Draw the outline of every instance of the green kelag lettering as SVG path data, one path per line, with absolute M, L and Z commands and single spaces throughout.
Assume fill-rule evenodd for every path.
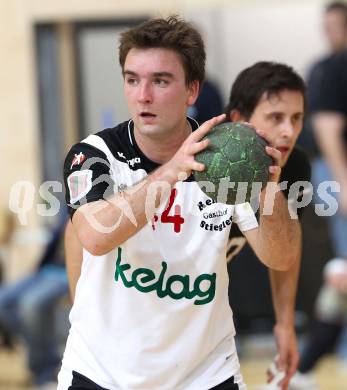
M 139 268 L 135 270 L 134 271 L 132 275 L 132 281 L 135 288 L 140 291 L 146 293 L 155 290 L 157 287 L 157 282 L 154 283 L 150 285 L 144 286 L 142 285 L 145 283 L 147 283 L 155 279 L 156 276 L 152 270 L 145 268 Z M 141 285 L 138 281 L 138 280 L 143 284 Z M 138 276 L 143 275 L 145 276 L 140 277 Z
M 173 299 L 178 300 L 183 298 L 190 299 L 196 297 L 205 298 L 203 299 L 196 299 L 194 302 L 195 305 L 199 305 L 206 304 L 212 301 L 215 295 L 216 279 L 216 273 L 211 274 L 203 274 L 197 277 L 194 283 L 194 287 L 192 291 L 189 290 L 190 282 L 190 275 L 171 275 L 167 280 L 165 288 L 164 287 L 164 278 L 168 267 L 165 261 L 162 262 L 162 269 L 158 278 L 155 282 L 156 277 L 155 273 L 150 269 L 144 268 L 139 268 L 134 270 L 130 280 L 126 279 L 125 271 L 130 270 L 132 265 L 126 263 L 122 264 L 121 263 L 122 248 L 118 248 L 118 253 L 114 278 L 117 282 L 120 278 L 126 288 L 135 287 L 139 292 L 148 293 L 152 291 L 156 291 L 158 297 L 163 298 L 169 296 Z M 180 283 L 182 288 L 179 292 L 175 292 L 172 288 L 174 283 Z M 210 283 L 208 288 L 204 290 L 201 289 L 201 283 L 206 281 Z
M 196 295 L 197 296 L 202 297 L 200 298 L 206 297 L 206 299 L 199 300 L 195 300 L 193 304 L 198 305 L 206 304 L 212 301 L 215 295 L 216 279 L 216 273 L 212 273 L 214 274 L 203 274 L 197 277 L 194 283 L 194 291 Z M 204 281 L 208 281 L 211 283 L 206 291 L 202 291 L 200 287 L 200 284 Z
M 126 277 L 123 272 L 131 268 L 132 267 L 128 264 L 122 264 L 121 266 L 121 258 L 122 248 L 119 247 L 118 250 L 118 255 L 116 264 L 115 277 L 114 277 L 117 282 L 120 275 L 125 287 L 129 288 L 133 286 L 133 284 L 132 282 L 127 280 Z
M 163 298 L 168 295 L 168 292 L 163 288 L 164 280 L 164 276 L 167 269 L 167 264 L 164 260 L 162 263 L 162 270 L 158 279 L 157 284 L 157 293 L 158 297 Z
M 187 275 L 173 275 L 168 278 L 166 285 L 166 293 L 172 298 L 177 300 L 183 298 L 191 299 L 196 295 L 194 291 L 190 292 L 189 287 L 189 276 Z M 182 291 L 178 292 L 173 291 L 171 285 L 176 282 L 178 282 L 182 284 Z

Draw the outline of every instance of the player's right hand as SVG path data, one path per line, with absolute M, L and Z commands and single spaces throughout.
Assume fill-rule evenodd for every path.
M 205 122 L 196 130 L 191 133 L 186 139 L 171 160 L 166 163 L 167 167 L 174 172 L 177 177 L 189 177 L 192 171 L 203 171 L 205 168 L 204 164 L 195 161 L 194 156 L 198 153 L 207 148 L 209 141 L 208 139 L 201 140 L 212 128 L 225 120 L 225 114 L 222 114 Z

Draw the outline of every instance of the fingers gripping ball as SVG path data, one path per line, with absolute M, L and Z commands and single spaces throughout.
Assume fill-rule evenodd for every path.
M 234 204 L 247 202 L 256 197 L 269 180 L 269 167 L 273 162 L 271 157 L 267 154 L 265 149 L 267 142 L 257 134 L 253 128 L 243 123 L 237 122 L 225 122 L 214 127 L 206 136 L 210 141 L 208 148 L 195 155 L 195 160 L 204 164 L 206 169 L 202 172 L 195 171 L 194 176 L 200 187 L 205 193 L 215 201 L 230 204 Z

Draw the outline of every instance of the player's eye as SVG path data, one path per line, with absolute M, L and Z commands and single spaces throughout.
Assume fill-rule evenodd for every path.
M 275 113 L 271 115 L 271 120 L 276 123 L 280 123 L 282 121 L 283 117 L 281 114 Z
M 168 80 L 160 78 L 156 78 L 155 80 L 154 78 L 154 84 L 160 86 L 160 87 L 164 87 L 169 84 Z
M 128 85 L 135 85 L 139 82 L 138 81 L 135 77 L 127 77 L 126 76 L 125 81 Z
M 298 115 L 294 115 L 293 120 L 294 123 L 302 123 L 303 121 L 303 115 L 301 114 L 296 114 Z

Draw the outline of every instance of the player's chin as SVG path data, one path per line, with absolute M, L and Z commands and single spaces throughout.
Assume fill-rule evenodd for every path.
M 279 163 L 282 169 L 287 162 L 291 153 L 293 148 L 280 148 L 281 156 Z
M 282 169 L 286 164 L 288 160 L 290 153 L 291 152 L 287 152 L 283 154 L 282 154 L 279 164 Z
M 142 135 L 153 135 L 157 133 L 158 133 L 159 129 L 157 124 L 154 124 L 144 123 L 140 121 L 137 127 Z

